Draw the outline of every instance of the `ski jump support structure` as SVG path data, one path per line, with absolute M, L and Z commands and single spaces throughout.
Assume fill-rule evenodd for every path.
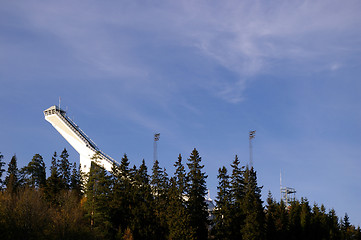
M 95 160 L 91 158 L 98 152 L 97 164 L 103 167 L 107 171 L 111 172 L 113 164 L 119 165 L 116 161 L 101 151 L 96 145 L 71 119 L 66 116 L 66 112 L 57 106 L 52 106 L 44 111 L 44 115 L 46 120 L 52 124 L 52 125 L 65 139 L 80 155 L 80 160 L 81 170 L 84 174 L 90 172 L 91 162 Z

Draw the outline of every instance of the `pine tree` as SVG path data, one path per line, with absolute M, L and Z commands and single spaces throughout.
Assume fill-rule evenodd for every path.
M 217 207 L 215 211 L 215 224 L 213 228 L 215 237 L 217 239 L 232 239 L 232 232 L 233 228 L 232 223 L 231 200 L 232 197 L 230 187 L 230 182 L 226 167 L 223 166 L 222 168 L 219 168 L 217 178 L 219 179 L 217 188 L 218 190 L 216 203 Z
M 131 230 L 135 239 L 157 239 L 157 234 L 155 231 L 155 222 L 154 205 L 151 187 L 149 183 L 149 176 L 147 172 L 147 168 L 144 159 L 138 170 L 136 170 L 134 182 L 133 198 L 132 215 Z
M 286 240 L 290 239 L 289 235 L 288 226 L 288 212 L 285 204 L 282 200 L 281 202 L 277 204 L 275 221 L 275 225 L 277 233 L 278 238 L 276 238 L 282 240 Z
M 14 155 L 8 165 L 7 174 L 5 181 L 6 188 L 9 193 L 16 193 L 19 186 L 19 171 L 17 165 L 17 160 L 16 155 Z
M 166 219 L 167 212 L 165 207 L 164 207 L 167 203 L 167 196 L 168 184 L 169 184 L 166 171 L 165 171 L 160 168 L 158 160 L 155 160 L 152 169 L 151 182 L 150 182 L 152 190 L 152 194 L 154 198 L 154 203 L 153 207 L 155 212 L 157 229 L 155 229 L 158 234 L 158 239 L 165 239 L 168 234 L 167 224 Z
M 99 238 L 110 238 L 111 234 L 111 226 L 109 209 L 108 205 L 110 197 L 110 186 L 111 182 L 109 177 L 106 172 L 103 168 L 96 164 L 98 155 L 94 154 L 96 155 L 92 158 L 96 161 L 92 161 L 85 192 L 87 199 L 86 198 L 85 208 L 87 212 L 87 215 L 90 219 L 90 224 L 92 228 L 95 235 Z
M 176 169 L 174 176 L 170 179 L 169 184 L 168 194 L 167 215 L 167 223 L 169 232 L 168 239 L 177 240 L 185 240 L 192 239 L 195 233 L 190 225 L 190 216 L 186 208 L 185 197 L 186 185 L 187 187 L 185 169 L 182 163 L 182 158 L 180 153 L 178 159 L 174 165 Z
M 174 165 L 176 168 L 175 174 L 176 186 L 179 190 L 180 194 L 182 195 L 186 193 L 187 185 L 187 176 L 185 170 L 185 168 L 182 162 L 182 158 L 181 154 L 179 154 L 178 159 Z
M 58 170 L 57 159 L 57 153 L 55 152 L 53 153 L 50 170 L 50 175 L 47 179 L 46 181 L 45 194 L 47 201 L 51 203 L 56 205 L 57 203 L 57 197 L 62 188 L 62 181 Z
M 70 189 L 75 195 L 76 196 L 80 199 L 80 198 L 82 194 L 82 183 L 81 174 L 81 170 L 80 166 L 79 169 L 76 164 L 77 163 L 73 163 L 71 176 L 70 177 Z
M 293 201 L 288 208 L 288 212 L 289 220 L 288 218 L 289 226 L 289 230 L 291 237 L 290 239 L 302 239 L 302 235 L 301 218 L 301 205 L 299 201 Z
M 255 240 L 264 238 L 264 210 L 262 205 L 261 194 L 261 188 L 257 184 L 257 178 L 256 173 L 253 168 L 249 169 L 247 165 L 244 173 L 245 193 L 244 198 L 241 205 L 242 211 L 245 215 L 244 223 L 241 229 L 243 239 Z
M 233 197 L 232 196 L 232 201 L 236 203 L 240 203 L 242 201 L 245 194 L 244 177 L 244 172 L 243 167 L 244 166 L 240 167 L 240 162 L 237 155 L 236 154 L 235 159 L 231 165 L 232 169 L 231 184 L 232 189 L 232 193 Z
M 127 235 L 131 234 L 130 225 L 129 223 L 131 218 L 131 210 L 130 206 L 132 206 L 132 194 L 133 190 L 132 181 L 134 180 L 134 176 L 132 176 L 129 167 L 129 161 L 125 153 L 119 166 L 115 164 L 113 165 L 112 170 L 113 175 L 112 178 L 112 192 L 110 205 L 111 211 L 110 211 L 113 228 L 116 232 L 115 234 L 120 237 L 124 235 L 128 230 Z
M 343 240 L 351 240 L 352 238 L 352 230 L 350 222 L 349 223 L 349 218 L 347 213 L 345 213 L 344 217 L 341 221 L 341 235 Z
M 277 215 L 277 204 L 273 198 L 271 192 L 268 193 L 267 204 L 267 209 L 265 217 L 265 231 L 266 239 L 270 240 L 275 239 L 279 239 L 277 235 L 276 223 L 275 223 L 278 216 Z
M 45 164 L 43 160 L 43 157 L 39 154 L 35 154 L 32 159 L 32 161 L 28 163 L 28 165 L 24 167 L 20 170 L 21 180 L 22 183 L 27 186 L 35 188 L 41 188 L 45 187 L 46 181 L 46 175 Z
M 245 195 L 244 176 L 244 166 L 240 167 L 240 162 L 236 154 L 234 161 L 231 165 L 232 169 L 231 182 L 230 180 L 231 190 L 231 204 L 230 208 L 231 214 L 231 223 L 232 228 L 231 235 L 231 239 L 242 239 L 241 226 L 244 224 L 245 214 L 242 210 L 242 203 Z
M 168 239 L 173 240 L 186 240 L 193 239 L 195 233 L 190 223 L 190 216 L 185 206 L 183 194 L 177 186 L 178 185 L 176 177 L 172 177 L 170 180 L 170 184 L 168 194 L 168 204 L 166 205 L 167 213 L 167 223 L 169 231 Z
M 326 210 L 325 206 L 322 204 L 321 203 L 320 212 L 320 225 L 322 230 L 321 235 L 320 233 L 322 239 L 330 239 L 328 232 L 328 224 Z
M 310 208 L 308 200 L 306 198 L 302 198 L 301 201 L 301 213 L 300 217 L 302 232 L 302 238 L 305 239 L 310 239 L 313 234 L 311 231 L 310 225 L 311 215 L 311 208 Z
M 315 202 L 313 206 L 312 211 L 310 222 L 311 234 L 312 232 L 310 239 L 316 239 L 314 240 L 321 239 L 329 239 L 327 228 L 327 216 L 325 212 L 325 207 L 322 205 L 320 209 Z
M 70 189 L 70 185 L 71 167 L 68 159 L 69 157 L 69 155 L 65 147 L 60 156 L 60 158 L 58 162 L 58 166 L 59 176 L 60 176 L 62 185 L 62 189 Z
M 191 154 L 187 164 L 189 169 L 188 178 L 189 182 L 188 193 L 188 198 L 187 206 L 190 216 L 190 224 L 195 232 L 195 238 L 201 240 L 208 238 L 208 216 L 207 205 L 204 198 L 207 192 L 206 184 L 206 180 L 207 176 L 202 170 L 204 166 L 200 164 L 201 162 L 201 158 L 198 152 L 195 148 Z
M 332 240 L 336 240 L 341 238 L 340 228 L 339 221 L 339 220 L 334 209 L 331 209 L 328 214 L 327 217 L 329 235 L 329 239 Z
M 345 213 L 344 218 L 343 217 L 342 222 L 341 229 L 346 230 L 351 226 L 350 221 L 349 223 L 349 218 L 347 213 Z

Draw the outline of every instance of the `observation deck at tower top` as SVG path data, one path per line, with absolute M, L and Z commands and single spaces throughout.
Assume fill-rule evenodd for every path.
M 86 172 L 89 171 L 92 160 L 93 155 L 99 152 L 100 158 L 100 163 L 106 170 L 110 171 L 113 164 L 119 165 L 115 160 L 101 151 L 97 146 L 79 127 L 79 126 L 68 117 L 67 118 L 66 112 L 57 106 L 52 106 L 44 111 L 44 115 L 46 120 L 52 124 L 55 129 L 59 132 L 80 155 L 80 163 L 82 166 L 82 170 Z
M 94 148 L 95 151 L 100 151 L 99 149 L 93 141 L 79 128 L 80 127 L 68 117 L 66 115 L 66 111 L 63 110 L 57 106 L 52 106 L 44 111 L 44 115 L 45 117 L 49 115 L 56 114 L 61 114 L 61 115 L 64 119 L 62 120 L 66 120 L 69 124 L 70 123 L 74 130 L 78 131 L 81 136 L 81 137 L 85 138 L 81 140 L 88 142 L 87 143 L 87 145 L 88 145 L 93 148 Z

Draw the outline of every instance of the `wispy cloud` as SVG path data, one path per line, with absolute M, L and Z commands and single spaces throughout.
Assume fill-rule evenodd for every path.
M 341 68 L 342 66 L 342 65 L 338 63 L 335 63 L 331 64 L 329 68 L 330 68 L 331 71 L 335 71 Z
M 334 58 L 346 49 L 360 51 L 356 44 L 349 44 L 349 36 L 361 40 L 361 34 L 354 31 L 361 21 L 360 13 L 361 5 L 358 1 L 341 2 L 337 1 L 278 1 L 272 4 L 262 1 L 227 1 L 222 3 L 203 1 L 194 2 L 182 1 L 172 3 L 162 2 L 146 5 L 135 2 L 110 2 L 106 4 L 95 2 L 44 2 L 34 1 L 30 2 L 13 3 L 11 7 L 16 8 L 17 16 L 25 22 L 27 27 L 54 35 L 62 45 L 70 49 L 74 58 L 91 66 L 109 79 L 114 78 L 123 79 L 123 84 L 132 86 L 136 84 L 142 85 L 154 76 L 162 79 L 156 87 L 160 90 L 170 79 L 165 70 L 172 64 L 178 64 L 177 60 L 166 48 L 171 46 L 181 52 L 186 48 L 192 48 L 196 51 L 186 58 L 191 61 L 199 53 L 212 61 L 204 68 L 214 68 L 221 66 L 234 74 L 232 79 L 212 79 L 195 77 L 186 81 L 202 86 L 224 100 L 235 103 L 242 101 L 244 92 L 249 81 L 259 74 L 269 72 L 279 62 L 290 64 L 295 60 L 301 72 L 316 68 L 314 62 L 322 62 L 323 66 L 328 65 L 331 71 L 336 70 L 345 63 L 334 63 Z M 156 49 L 161 58 L 165 59 L 162 68 L 155 68 L 152 62 L 157 56 L 148 57 L 148 54 L 156 54 L 152 49 Z M 210 69 L 201 69 L 204 73 Z

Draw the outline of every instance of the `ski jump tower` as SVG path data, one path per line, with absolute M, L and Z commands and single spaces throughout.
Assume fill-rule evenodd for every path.
M 52 106 L 44 111 L 44 115 L 46 120 L 51 123 L 54 128 L 66 139 L 69 143 L 80 155 L 80 163 L 82 172 L 87 173 L 90 171 L 91 162 L 94 161 L 93 156 L 98 153 L 97 158 L 97 164 L 103 167 L 108 171 L 112 172 L 111 171 L 114 162 L 117 166 L 118 164 L 116 161 L 101 151 L 96 145 L 71 119 L 66 116 L 66 112 L 57 106 Z

